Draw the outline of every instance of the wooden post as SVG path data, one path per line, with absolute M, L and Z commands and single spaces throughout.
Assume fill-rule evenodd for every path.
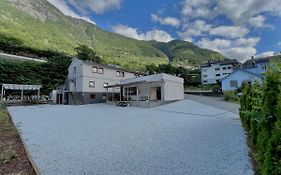
M 122 101 L 122 87 L 120 85 L 120 99 L 118 100 Z
M 114 102 L 115 101 L 114 98 L 114 88 L 113 86 L 112 95 L 112 101 Z
M 139 101 L 139 97 L 138 86 L 136 86 L 137 99 L 137 101 Z
M 4 86 L 2 84 L 1 97 L 1 101 L 3 101 L 4 97 Z
M 106 96 L 107 100 L 108 101 L 109 101 L 109 97 L 108 92 L 109 94 L 108 90 L 108 86 L 107 89 L 107 96 L 106 94 L 107 98 Z
M 148 87 L 148 101 L 150 101 L 150 88 L 148 84 L 147 83 Z
M 129 99 L 128 97 L 129 93 L 128 95 L 129 91 L 128 87 L 126 88 L 127 90 L 126 91 L 127 101 L 128 103 Z
M 23 87 L 21 90 L 21 102 L 23 102 Z
M 37 97 L 38 101 L 40 97 L 40 89 L 38 89 Z

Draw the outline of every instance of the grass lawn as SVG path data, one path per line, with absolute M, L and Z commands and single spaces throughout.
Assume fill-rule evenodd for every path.
M 35 175 L 35 173 L 31 164 L 29 161 L 22 143 L 21 142 L 17 129 L 14 127 L 9 116 L 5 105 L 4 104 L 0 104 L 0 174 L 13 174 L 18 175 L 16 174 L 25 175 Z

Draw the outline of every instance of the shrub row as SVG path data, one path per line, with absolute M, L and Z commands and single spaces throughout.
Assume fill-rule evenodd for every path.
M 277 70 L 272 69 L 267 72 L 265 76 L 265 80 L 263 85 L 259 85 L 255 84 L 251 85 L 246 85 L 243 90 L 243 94 L 240 100 L 241 105 L 240 114 L 243 126 L 244 126 L 248 133 L 248 138 L 250 146 L 252 149 L 252 157 L 257 165 L 257 174 L 268 175 L 281 175 L 281 73 Z

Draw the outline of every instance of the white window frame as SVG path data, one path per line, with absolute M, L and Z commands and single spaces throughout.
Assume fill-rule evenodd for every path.
M 95 88 L 95 82 L 93 81 L 89 81 L 89 87 L 91 88 Z
M 99 72 L 98 71 L 98 68 L 95 66 L 92 67 L 92 72 L 95 73 Z
M 99 74 L 103 74 L 104 72 L 104 68 L 100 67 L 99 69 L 98 67 L 98 72 Z
M 118 77 L 122 76 L 121 75 L 120 71 L 116 71 L 116 76 Z
M 109 84 L 110 83 L 104 82 L 104 88 L 106 88 Z

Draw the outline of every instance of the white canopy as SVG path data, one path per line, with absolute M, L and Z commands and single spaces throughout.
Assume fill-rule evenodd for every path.
M 41 90 L 39 89 L 43 86 L 39 85 L 29 85 L 13 84 L 4 84 L 2 85 L 4 89 L 9 90 L 22 90 L 26 91 L 31 90 Z

